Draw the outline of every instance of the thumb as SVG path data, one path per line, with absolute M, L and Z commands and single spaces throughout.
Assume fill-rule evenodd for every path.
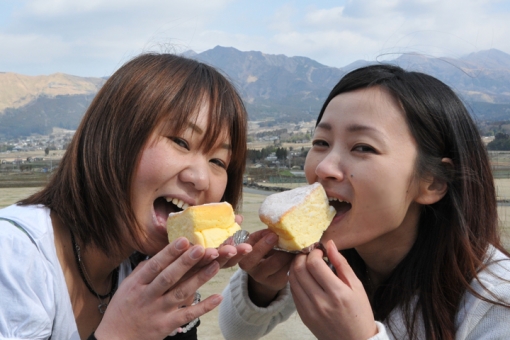
M 335 244 L 331 239 L 326 244 L 326 250 L 328 258 L 331 263 L 335 269 L 338 277 L 340 279 L 347 285 L 351 288 L 353 288 L 353 283 L 357 281 L 357 277 L 345 258 L 338 250 Z

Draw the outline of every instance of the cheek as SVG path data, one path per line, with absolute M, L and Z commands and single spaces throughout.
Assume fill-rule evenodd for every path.
M 135 173 L 135 182 L 143 183 L 152 178 L 154 173 L 162 164 L 157 164 L 156 160 L 159 159 L 155 151 L 151 148 L 150 148 L 143 151 Z
M 209 193 L 209 197 L 208 201 L 213 202 L 219 202 L 223 196 L 224 195 L 227 184 L 228 178 L 226 174 L 225 175 L 214 177 L 212 179 L 210 188 Z
M 308 183 L 312 183 L 316 181 L 316 176 L 317 178 L 315 171 L 318 163 L 314 158 L 314 157 L 309 154 L 308 154 L 306 159 L 305 161 L 304 168 L 305 176 L 308 182 Z

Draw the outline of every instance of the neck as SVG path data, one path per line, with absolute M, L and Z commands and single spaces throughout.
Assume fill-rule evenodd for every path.
M 111 276 L 114 270 L 118 267 L 122 260 L 109 257 L 100 250 L 92 245 L 84 247 L 77 238 L 75 242 L 79 245 L 82 264 L 86 271 L 89 283 L 101 295 L 108 293 L 111 288 Z M 57 254 L 61 263 L 64 273 L 68 272 L 81 281 L 78 265 L 74 254 L 70 230 L 64 226 L 60 218 L 52 211 L 51 216 L 55 237 L 55 245 L 57 249 Z
M 355 248 L 365 263 L 367 271 L 368 278 L 372 283 L 374 287 L 378 287 L 382 283 L 388 278 L 396 267 L 404 258 L 408 253 L 416 240 L 418 224 L 419 212 L 420 207 L 416 204 L 411 204 L 407 214 L 400 226 L 390 233 L 388 233 L 369 243 Z

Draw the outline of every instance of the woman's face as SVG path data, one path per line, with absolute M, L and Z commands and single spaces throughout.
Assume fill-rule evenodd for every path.
M 305 164 L 305 173 L 309 183 L 320 182 L 324 187 L 329 197 L 334 199 L 331 203 L 337 210 L 337 214 L 322 238 L 323 242 L 332 239 L 339 249 L 356 248 L 360 254 L 364 252 L 376 253 L 396 247 L 410 248 L 415 239 L 419 207 L 414 201 L 419 192 L 414 173 L 417 150 L 416 143 L 409 130 L 399 103 L 386 91 L 378 87 L 371 87 L 341 94 L 335 97 L 328 105 L 313 137 L 313 145 L 307 156 Z
M 208 126 L 208 106 L 203 104 L 196 120 L 189 121 L 183 133 L 176 135 L 163 126 L 156 130 L 149 139 L 141 155 L 140 161 L 134 176 L 132 196 L 132 204 L 135 215 L 145 232 L 141 237 L 145 249 L 136 249 L 151 256 L 168 244 L 166 225 L 167 218 L 169 213 L 179 211 L 189 205 L 197 205 L 220 201 L 224 193 L 227 183 L 227 170 L 231 154 L 230 140 L 226 137 L 219 136 L 216 144 L 207 154 L 199 147 Z

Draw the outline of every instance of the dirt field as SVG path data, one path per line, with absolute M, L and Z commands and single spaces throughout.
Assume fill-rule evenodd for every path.
M 315 339 L 309 330 L 305 327 L 296 312 L 288 321 L 278 326 L 268 335 L 261 339 L 268 340 L 296 340 Z M 258 208 L 265 196 L 256 194 L 245 193 L 242 208 L 242 214 L 244 217 L 243 228 L 251 232 L 264 228 L 258 217 Z M 218 310 L 214 310 L 201 318 L 202 322 L 199 328 L 199 339 L 208 340 L 218 340 L 223 339 L 217 323 Z M 221 270 L 219 274 L 199 290 L 203 296 L 208 296 L 214 293 L 220 293 L 225 287 L 236 268 Z M 0 208 L 9 205 L 22 198 L 38 190 L 38 188 L 0 188 Z M 510 233 L 506 232 L 510 227 L 510 206 L 500 206 L 498 209 L 500 216 L 501 224 L 505 232 L 504 243 L 510 247 Z M 502 180 L 496 180 L 499 196 L 510 198 L 510 179 L 504 179 Z

